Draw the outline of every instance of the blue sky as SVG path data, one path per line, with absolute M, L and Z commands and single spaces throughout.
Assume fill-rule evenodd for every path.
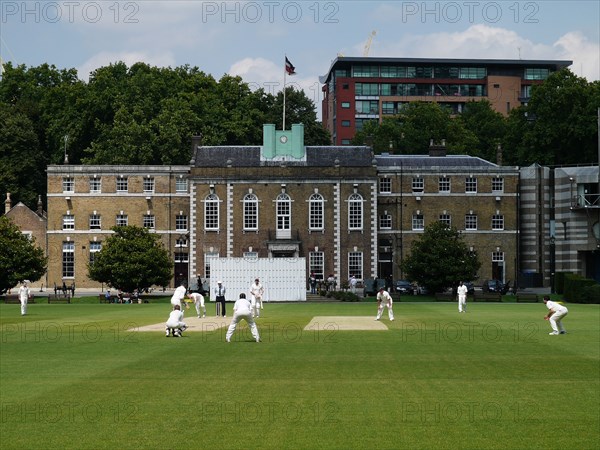
M 324 75 L 337 56 L 363 56 L 370 36 L 369 56 L 516 59 L 573 59 L 572 71 L 591 80 L 600 79 L 600 1 L 459 1 L 443 2 L 397 1 L 384 2 L 372 1 L 255 1 L 243 2 L 74 0 L 58 1 L 20 1 L 0 0 L 0 57 L 5 61 L 32 66 L 48 63 L 61 68 L 77 68 L 80 78 L 86 80 L 93 69 L 121 60 L 130 65 L 139 60 L 156 66 L 196 66 L 218 79 L 225 73 L 240 75 L 252 86 L 260 86 L 271 91 L 281 90 L 285 54 L 295 66 L 297 75 L 287 80 L 303 88 L 320 109 L 319 75 Z

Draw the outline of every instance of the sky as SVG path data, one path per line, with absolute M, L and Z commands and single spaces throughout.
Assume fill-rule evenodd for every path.
M 446 1 L 434 2 L 412 1 L 170 1 L 148 0 L 124 1 L 110 0 L 21 1 L 0 0 L 0 58 L 15 65 L 36 66 L 47 63 L 62 69 L 76 68 L 81 79 L 86 81 L 96 68 L 122 60 L 129 65 L 139 61 L 160 67 L 195 66 L 219 80 L 224 74 L 239 75 L 253 88 L 261 87 L 272 94 L 282 89 L 285 55 L 296 68 L 296 75 L 287 78 L 286 83 L 303 89 L 315 103 L 320 117 L 321 87 L 318 77 L 326 74 L 336 57 L 380 57 L 522 59 L 530 60 L 541 59 L 573 60 L 571 71 L 592 81 L 600 79 L 600 1 Z

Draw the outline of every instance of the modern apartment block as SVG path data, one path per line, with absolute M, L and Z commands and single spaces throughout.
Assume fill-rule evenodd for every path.
M 322 120 L 326 129 L 330 131 L 333 145 L 349 145 L 356 132 L 361 130 L 366 121 L 381 121 L 384 117 L 398 114 L 407 103 L 414 101 L 436 102 L 459 115 L 467 102 L 485 99 L 491 102 L 495 110 L 505 115 L 512 109 L 528 101 L 532 86 L 545 80 L 551 73 L 571 65 L 573 61 L 551 60 L 514 60 L 458 59 L 392 58 L 366 57 L 338 57 L 332 63 L 327 73 L 320 78 L 324 95 L 322 102 Z

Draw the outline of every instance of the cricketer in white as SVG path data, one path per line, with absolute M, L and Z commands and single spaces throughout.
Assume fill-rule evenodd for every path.
M 166 331 L 166 335 L 168 338 L 171 332 L 174 337 L 181 337 L 187 326 L 183 320 L 184 313 L 180 309 L 179 305 L 175 305 L 173 311 L 171 311 L 165 327 Z
M 252 296 L 251 306 L 253 314 L 256 318 L 260 317 L 260 310 L 263 309 L 263 304 L 262 300 L 264 292 L 264 288 L 257 277 L 250 287 L 250 292 Z
M 393 300 L 389 293 L 382 287 L 377 295 L 378 309 L 377 315 L 375 320 L 380 320 L 383 312 L 383 308 L 387 306 L 389 319 L 390 321 L 394 321 L 393 307 Z
M 234 315 L 231 323 L 226 334 L 226 341 L 230 342 L 232 336 L 236 329 L 238 323 L 243 319 L 247 322 L 250 328 L 252 335 L 256 342 L 260 342 L 259 332 L 255 322 L 252 316 L 252 308 L 250 303 L 245 294 L 241 293 L 239 299 L 235 303 L 233 307 Z
M 562 324 L 562 320 L 568 313 L 568 309 L 564 306 L 556 302 L 550 301 L 548 296 L 544 296 L 543 300 L 547 307 L 549 311 L 545 317 L 550 323 L 553 331 L 549 333 L 551 335 L 566 334 L 566 330 L 564 328 Z
M 457 289 L 458 299 L 458 307 L 459 313 L 466 312 L 466 300 L 468 289 L 463 283 L 461 280 Z
M 31 294 L 26 281 L 24 281 L 21 285 L 18 292 L 18 296 L 21 304 L 21 315 L 26 315 L 27 310 L 27 306 L 28 300 Z
M 188 297 L 189 298 L 194 302 L 197 313 L 198 318 L 200 318 L 201 316 L 200 307 L 201 309 L 202 307 L 203 311 L 202 317 L 207 317 L 206 316 L 206 312 L 205 301 L 204 296 L 199 293 L 190 293 L 189 292 Z

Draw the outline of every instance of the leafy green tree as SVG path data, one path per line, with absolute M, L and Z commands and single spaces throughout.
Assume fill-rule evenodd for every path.
M 88 265 L 89 277 L 93 280 L 110 285 L 125 292 L 132 292 L 136 289 L 142 291 L 154 285 L 161 286 L 167 286 L 172 278 L 173 268 L 173 262 L 170 258 L 168 252 L 164 247 L 158 235 L 149 233 L 146 229 L 134 226 L 124 226 L 122 227 L 113 227 L 114 234 L 107 239 L 103 244 L 101 251 L 95 254 L 94 262 Z
M 442 222 L 436 221 L 425 228 L 424 233 L 412 243 L 411 252 L 403 261 L 401 267 L 409 279 L 428 288 L 432 292 L 441 292 L 448 288 L 455 286 L 460 281 L 470 281 L 475 278 L 481 264 L 476 254 L 470 251 L 462 237 L 454 227 L 449 227 Z
M 375 121 L 366 123 L 361 131 L 356 134 L 353 140 L 354 145 L 363 145 L 371 140 L 375 153 L 387 152 L 401 154 L 428 154 L 431 139 L 438 143 L 445 139 L 447 152 L 451 154 L 463 154 L 472 152 L 477 144 L 477 137 L 465 127 L 463 122 L 452 118 L 450 112 L 436 103 L 418 102 L 410 102 L 401 113 L 392 118 L 387 118 L 380 124 Z
M 20 201 L 32 208 L 36 208 L 38 195 L 43 195 L 46 191 L 45 178 L 38 175 L 45 172 L 45 161 L 38 147 L 38 138 L 31 120 L 23 113 L 19 112 L 15 106 L 0 104 L 0 192 L 4 194 L 10 191 L 12 200 L 16 203 Z
M 35 241 L 30 239 L 22 233 L 18 227 L 9 220 L 5 215 L 0 218 L 0 253 L 0 293 L 4 293 L 9 289 L 15 286 L 21 281 L 25 280 L 36 281 L 40 279 L 46 271 L 47 258 L 44 255 L 44 251 L 35 245 Z
M 463 111 L 457 118 L 464 124 L 465 129 L 472 133 L 477 140 L 469 150 L 470 156 L 478 156 L 492 162 L 496 161 L 498 143 L 500 144 L 506 132 L 506 119 L 498 112 L 494 110 L 491 103 L 486 99 L 481 101 L 473 101 L 467 102 Z
M 509 130 L 506 137 L 505 149 L 513 148 L 517 151 L 510 157 L 510 164 L 527 165 L 536 162 L 543 165 L 587 164 L 597 162 L 597 109 L 600 104 L 600 81 L 590 82 L 574 74 L 568 69 L 563 69 L 552 74 L 542 83 L 533 87 L 530 100 L 527 105 L 519 108 L 509 117 Z

